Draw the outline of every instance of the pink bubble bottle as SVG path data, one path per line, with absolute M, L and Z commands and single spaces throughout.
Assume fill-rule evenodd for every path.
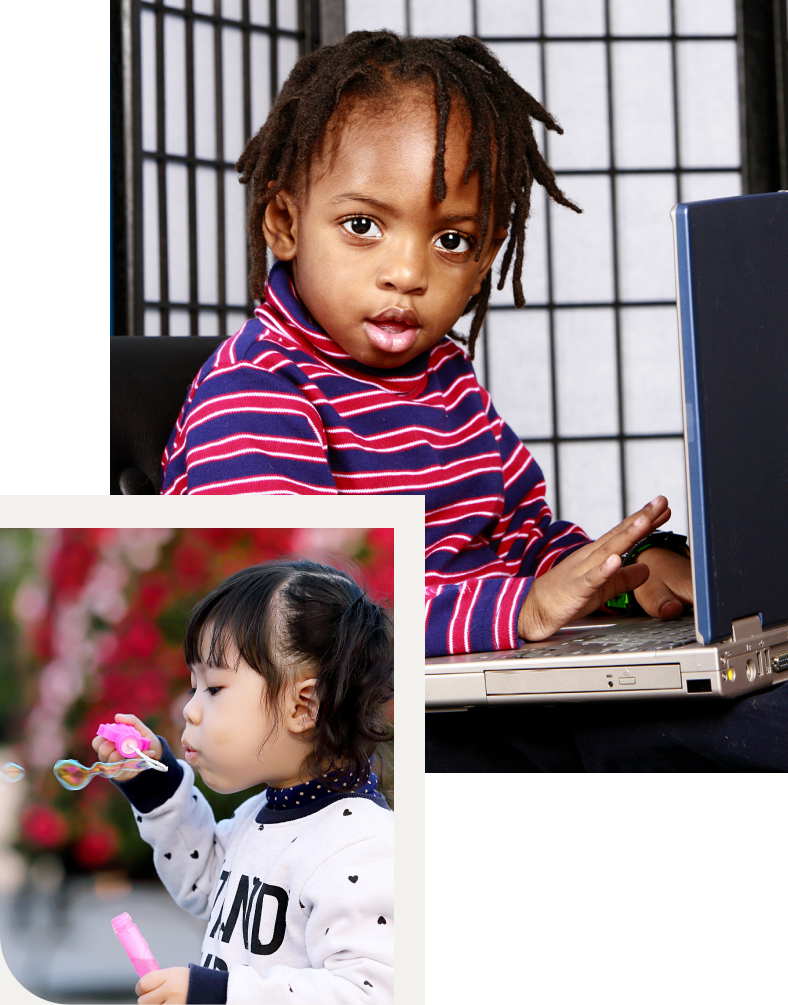
M 137 973 L 140 977 L 149 972 L 160 969 L 150 950 L 146 941 L 128 913 L 124 912 L 111 920 L 112 926 Z

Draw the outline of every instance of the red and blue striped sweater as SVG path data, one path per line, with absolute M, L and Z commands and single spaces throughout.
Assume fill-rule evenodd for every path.
M 448 336 L 404 366 L 389 370 L 368 367 L 353 360 L 308 317 L 296 294 L 287 269 L 278 263 L 272 270 L 265 301 L 236 336 L 227 340 L 203 367 L 193 383 L 163 457 L 163 494 L 424 494 L 426 517 L 426 654 L 430 655 L 515 648 L 517 617 L 532 580 L 589 539 L 577 525 L 553 520 L 544 499 L 544 478 L 533 457 L 495 411 L 464 352 Z

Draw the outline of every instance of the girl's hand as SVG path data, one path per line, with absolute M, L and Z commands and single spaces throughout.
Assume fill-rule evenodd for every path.
M 189 967 L 172 967 L 150 972 L 141 977 L 136 986 L 135 992 L 138 996 L 138 1005 L 185 1005 L 187 1000 L 189 981 Z
M 129 714 L 115 714 L 115 722 L 130 725 L 137 729 L 142 736 L 151 740 L 151 745 L 145 752 L 149 756 L 157 760 L 161 759 L 163 748 L 157 736 L 143 723 L 136 716 Z M 114 743 L 104 737 L 96 735 L 92 742 L 93 748 L 101 762 L 108 763 L 128 759 L 117 750 Z M 139 771 L 124 771 L 115 778 L 120 781 L 127 781 L 139 774 Z
M 647 549 L 637 563 L 622 568 L 620 557 L 638 542 L 667 521 L 671 514 L 665 497 L 659 496 L 637 513 L 630 516 L 599 539 L 577 550 L 545 574 L 534 579 L 518 618 L 518 636 L 529 641 L 538 641 L 546 638 L 571 621 L 592 613 L 608 600 L 630 590 L 635 590 L 637 599 L 648 613 L 658 616 L 667 600 L 692 598 L 679 583 L 682 577 L 671 574 L 670 582 L 674 584 L 675 594 L 668 589 L 669 597 L 656 579 L 650 590 L 641 589 L 649 576 L 649 568 L 645 556 L 662 549 Z M 666 617 L 676 617 L 680 612 L 676 604 L 668 605 Z M 680 556 L 674 556 L 687 565 L 687 584 L 689 580 L 689 563 Z

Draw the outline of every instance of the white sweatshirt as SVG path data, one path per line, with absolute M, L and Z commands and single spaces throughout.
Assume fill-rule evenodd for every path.
M 291 811 L 268 808 L 264 792 L 244 802 L 230 818 L 216 822 L 208 802 L 194 784 L 193 770 L 166 750 L 163 759 L 170 767 L 168 775 L 148 770 L 120 787 L 134 805 L 141 837 L 154 848 L 154 867 L 178 905 L 208 923 L 202 947 L 202 967 L 192 967 L 188 1001 L 233 1005 L 345 1005 L 393 1002 L 393 815 L 380 795 L 337 794 Z M 225 999 L 221 997 L 225 975 L 208 971 L 229 971 Z

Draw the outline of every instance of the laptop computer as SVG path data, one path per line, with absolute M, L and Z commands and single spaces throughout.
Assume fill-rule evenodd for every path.
M 431 658 L 426 661 L 426 707 L 433 711 L 512 703 L 636 699 L 674 697 L 693 701 L 738 696 L 788 681 L 788 191 L 677 205 L 672 212 L 674 232 L 694 603 L 694 612 L 674 622 L 599 614 L 570 624 L 548 639 L 515 650 Z

